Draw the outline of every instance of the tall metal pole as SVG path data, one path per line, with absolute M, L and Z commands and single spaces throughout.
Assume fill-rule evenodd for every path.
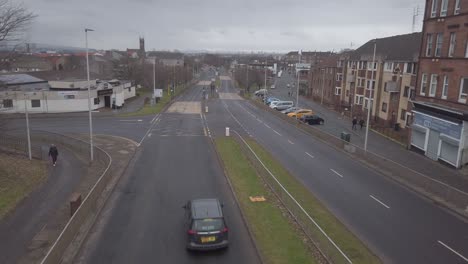
M 91 88 L 90 82 L 89 61 L 88 41 L 87 32 L 90 31 L 94 31 L 94 30 L 86 28 L 85 31 L 86 51 L 86 56 L 87 74 L 88 94 L 88 102 L 89 118 L 89 122 L 90 152 L 90 157 L 91 163 L 94 159 L 93 142 L 92 116 L 91 105 L 91 97 L 90 86 Z
M 28 150 L 29 160 L 32 160 L 31 145 L 30 132 L 29 125 L 29 121 L 28 110 L 27 105 L 26 94 L 24 94 L 25 110 L 26 123 L 27 135 Z
M 153 93 L 155 92 L 156 84 L 156 77 L 155 79 L 156 75 L 155 67 L 156 63 L 156 58 L 154 58 L 153 65 Z
M 249 66 L 247 63 L 247 77 L 246 90 L 249 91 Z
M 364 151 L 367 152 L 368 136 L 368 134 L 370 125 L 369 121 L 370 123 L 371 108 L 373 104 L 372 100 L 373 98 L 373 92 L 374 86 L 373 88 L 374 78 L 374 69 L 376 53 L 376 40 L 374 40 L 374 46 L 373 59 L 371 67 L 372 72 L 371 73 L 370 87 L 370 93 L 368 101 L 368 109 L 366 125 L 366 129 L 364 147 Z M 376 68 L 375 66 L 375 70 L 377 70 Z
M 297 83 L 296 100 L 296 107 L 299 107 L 299 90 L 300 74 L 300 70 L 298 69 L 300 62 L 301 64 L 301 59 L 302 51 L 298 51 L 298 63 L 296 67 L 297 79 Z
M 325 69 L 322 69 L 322 82 L 321 97 L 321 105 L 323 105 L 324 94 L 324 90 L 325 74 Z
M 267 80 L 266 74 L 267 64 L 267 60 L 265 63 L 265 74 L 264 78 L 265 86 L 265 94 L 268 95 Z M 266 101 L 266 99 L 268 98 L 265 96 L 264 96 Z

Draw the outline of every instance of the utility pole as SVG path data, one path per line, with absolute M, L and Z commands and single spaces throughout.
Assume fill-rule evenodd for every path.
M 321 97 L 321 105 L 323 105 L 324 94 L 324 90 L 325 76 L 325 68 L 323 68 L 321 69 L 322 73 L 322 82 Z
M 368 136 L 368 134 L 370 125 L 369 121 L 370 123 L 371 108 L 373 104 L 372 100 L 373 98 L 373 94 L 374 84 L 373 86 L 374 80 L 374 69 L 376 53 L 376 40 L 374 40 L 374 46 L 373 59 L 371 67 L 372 71 L 371 74 L 371 78 L 369 86 L 370 90 L 370 94 L 368 100 L 368 111 L 367 116 L 366 129 L 364 147 L 364 151 L 367 152 Z M 376 71 L 376 66 L 375 69 Z

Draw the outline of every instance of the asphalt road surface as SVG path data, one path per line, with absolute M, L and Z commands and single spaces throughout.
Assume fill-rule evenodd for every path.
M 468 226 L 467 222 L 440 207 L 353 160 L 348 156 L 328 146 L 272 115 L 234 96 L 236 92 L 231 81 L 223 81 L 221 90 L 222 99 L 209 103 L 210 112 L 206 115 L 209 127 L 214 135 L 224 134 L 224 127 L 228 126 L 254 138 L 267 149 L 339 218 L 344 224 L 364 241 L 377 254 L 387 263 L 468 263 Z
M 75 263 L 259 263 L 258 257 L 221 168 L 218 162 L 207 131 L 200 109 L 201 91 L 202 87 L 198 86 L 189 91 L 157 119 L 147 135 L 127 173 L 120 180 L 77 258 Z M 189 199 L 217 197 L 224 203 L 224 210 L 230 233 L 230 247 L 226 250 L 193 254 L 185 249 L 186 235 L 184 228 L 184 211 L 182 207 Z

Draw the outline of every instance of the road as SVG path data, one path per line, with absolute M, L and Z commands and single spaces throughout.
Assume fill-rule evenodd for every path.
M 117 186 L 103 210 L 100 218 L 93 228 L 75 263 L 256 263 L 260 263 L 253 244 L 250 239 L 247 230 L 213 149 L 203 116 L 200 111 L 201 86 L 197 86 L 186 93 L 155 121 L 141 145 L 133 162 Z M 227 250 L 201 254 L 191 253 L 185 250 L 184 211 L 182 207 L 187 200 L 205 197 L 217 197 L 223 201 L 226 219 L 230 232 L 230 246 Z
M 210 112 L 206 116 L 213 135 L 222 135 L 225 125 L 254 138 L 267 149 L 347 226 L 387 263 L 468 263 L 468 225 L 465 221 L 374 171 L 353 160 L 347 155 L 328 146 L 272 115 L 255 107 L 247 102 L 235 96 L 236 92 L 231 81 L 223 81 L 220 91 L 220 100 L 214 100 L 209 104 Z

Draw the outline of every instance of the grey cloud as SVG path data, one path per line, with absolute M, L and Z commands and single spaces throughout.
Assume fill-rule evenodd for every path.
M 138 46 L 138 37 L 143 34 L 148 49 L 171 49 L 272 50 L 285 51 L 293 49 L 316 50 L 336 50 L 349 47 L 351 42 L 362 44 L 372 38 L 407 33 L 411 30 L 411 16 L 413 7 L 419 4 L 422 10 L 425 0 L 334 0 L 322 1 L 300 0 L 282 1 L 276 0 L 239 0 L 235 1 L 223 0 L 181 0 L 177 1 L 155 0 L 24 0 L 24 5 L 37 14 L 38 18 L 28 34 L 29 41 L 77 46 L 83 46 L 83 28 L 90 27 L 97 30 L 90 35 L 90 46 L 97 48 L 134 48 Z

